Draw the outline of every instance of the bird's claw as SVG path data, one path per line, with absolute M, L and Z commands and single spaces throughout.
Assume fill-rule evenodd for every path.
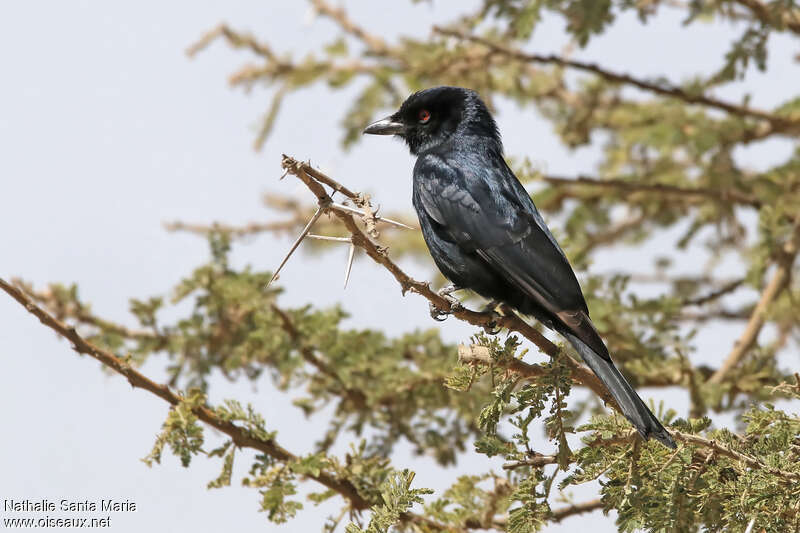
M 450 313 L 442 310 L 437 307 L 431 302 L 429 305 L 429 312 L 431 317 L 435 320 L 441 322 L 445 320 Z
M 492 336 L 497 335 L 502 329 L 493 319 L 492 321 L 482 326 L 486 334 Z
M 459 300 L 452 295 L 452 293 L 460 289 L 452 284 L 441 289 L 436 293 L 450 304 L 449 312 L 437 307 L 433 302 L 429 303 L 429 311 L 432 318 L 437 321 L 443 321 L 450 315 L 463 309 L 463 307 Z

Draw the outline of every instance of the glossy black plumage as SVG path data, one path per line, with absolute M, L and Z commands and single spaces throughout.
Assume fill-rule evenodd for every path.
M 368 127 L 364 133 L 399 135 L 417 158 L 413 173 L 413 200 L 425 241 L 438 268 L 457 287 L 470 289 L 488 299 L 506 303 L 523 315 L 530 315 L 561 334 L 572 344 L 587 364 L 604 383 L 626 416 L 644 438 L 653 437 L 673 449 L 674 441 L 613 364 L 605 345 L 592 324 L 579 284 L 565 256 L 526 191 L 505 162 L 500 137 L 491 114 L 475 92 L 457 87 L 438 87 L 412 94 L 395 114 Z

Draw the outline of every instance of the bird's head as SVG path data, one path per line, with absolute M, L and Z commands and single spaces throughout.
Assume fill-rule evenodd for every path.
M 458 87 L 440 86 L 416 92 L 407 98 L 398 111 L 388 117 L 371 124 L 364 130 L 364 134 L 395 135 L 403 138 L 414 155 L 431 150 L 445 143 L 457 134 L 465 136 L 478 136 L 500 144 L 500 139 L 495 122 L 486 106 L 475 91 Z

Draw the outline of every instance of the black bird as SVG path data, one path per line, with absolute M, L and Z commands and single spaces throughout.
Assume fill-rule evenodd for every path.
M 494 119 L 476 92 L 463 88 L 442 86 L 413 93 L 393 115 L 369 125 L 363 133 L 400 136 L 417 158 L 413 173 L 413 202 L 427 246 L 438 268 L 453 284 L 449 291 L 463 288 L 470 289 L 489 300 L 506 303 L 522 315 L 532 316 L 567 339 L 608 389 L 626 417 L 644 438 L 653 437 L 668 447 L 676 448 L 674 440 L 614 365 L 607 348 L 593 325 L 577 279 L 567 259 L 526 191 L 504 160 L 502 143 Z

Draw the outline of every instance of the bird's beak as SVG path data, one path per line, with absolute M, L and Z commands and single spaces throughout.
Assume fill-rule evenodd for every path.
M 367 126 L 363 131 L 364 134 L 389 135 L 397 134 L 398 135 L 405 133 L 406 127 L 403 123 L 395 121 L 392 116 L 390 116 L 373 123 Z

